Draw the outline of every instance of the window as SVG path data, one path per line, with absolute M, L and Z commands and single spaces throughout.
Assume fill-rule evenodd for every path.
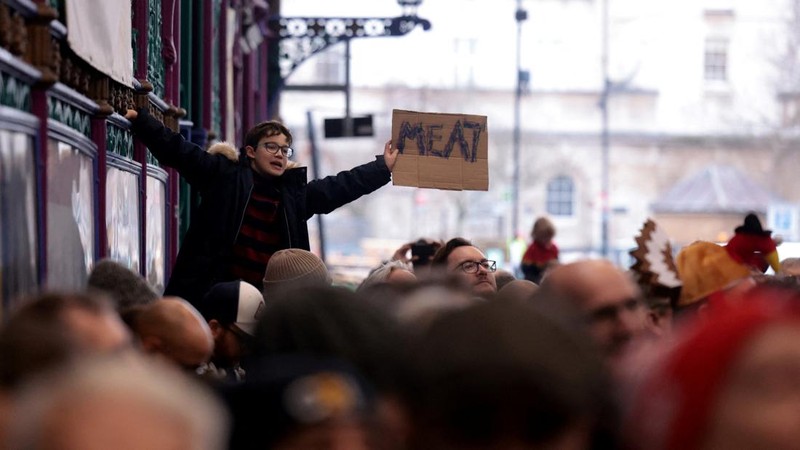
M 88 273 L 94 261 L 95 247 L 94 169 L 93 158 L 73 145 L 50 138 L 48 142 L 47 175 L 47 287 L 51 289 L 81 289 L 85 287 Z
M 146 240 L 145 271 L 147 280 L 158 293 L 163 292 L 165 285 L 166 249 L 166 237 L 167 233 L 166 224 L 166 182 L 167 176 L 165 172 L 154 169 L 149 169 L 156 174 L 147 176 L 147 194 L 148 200 L 146 214 L 147 221 L 146 230 Z
M 571 178 L 563 175 L 553 178 L 547 185 L 547 192 L 546 209 L 548 213 L 554 216 L 572 216 L 574 213 L 573 205 L 574 201 L 574 184 Z
M 135 170 L 135 166 L 115 157 L 109 157 L 109 163 L 106 176 L 106 209 L 107 251 L 108 257 L 126 266 L 135 272 L 140 272 L 140 238 L 141 240 L 139 198 L 140 176 Z M 148 191 L 148 204 L 152 194 Z
M 0 260 L 1 264 L 0 269 L 0 313 L 13 309 L 16 301 L 24 295 L 34 293 L 38 285 L 38 277 L 39 261 L 37 256 L 39 247 L 37 232 L 37 215 L 36 200 L 37 196 L 34 155 L 34 139 L 32 135 L 21 132 L 0 129 Z
M 704 77 L 706 81 L 727 81 L 728 43 L 727 39 L 708 39 L 706 42 L 704 60 Z

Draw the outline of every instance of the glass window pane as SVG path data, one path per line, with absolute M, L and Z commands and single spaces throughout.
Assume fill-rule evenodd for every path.
M 546 209 L 549 214 L 559 216 L 569 216 L 573 215 L 573 207 L 574 185 L 571 179 L 565 176 L 560 176 L 551 180 L 547 186 L 547 192 Z
M 48 143 L 47 182 L 47 287 L 51 289 L 81 289 L 85 287 L 88 271 L 94 261 L 94 180 L 93 160 L 70 145 L 50 139 Z
M 140 175 L 109 166 L 107 170 L 106 201 L 107 250 L 109 258 L 125 265 L 135 272 L 140 272 L 140 234 L 139 181 Z
M 37 287 L 38 262 L 37 257 L 38 251 L 36 197 L 36 183 L 34 159 L 34 144 L 33 137 L 24 133 L 0 130 L 0 237 L 0 255 L 2 255 L 2 267 L 0 267 L 0 297 L 5 311 L 13 307 L 14 300 L 35 291 Z
M 728 44 L 727 40 L 721 39 L 710 39 L 706 41 L 704 64 L 704 75 L 706 80 L 713 81 L 723 81 L 727 80 L 727 50 Z
M 149 283 L 159 292 L 163 292 L 165 285 L 166 241 L 166 223 L 165 219 L 166 199 L 166 186 L 164 182 L 152 177 L 147 177 L 147 223 L 146 230 L 147 234 L 146 257 L 146 277 Z

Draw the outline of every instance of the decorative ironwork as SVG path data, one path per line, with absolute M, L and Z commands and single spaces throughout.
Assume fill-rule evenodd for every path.
M 135 109 L 134 96 L 133 90 L 116 82 L 113 80 L 109 80 L 110 85 L 109 88 L 110 91 L 109 96 L 109 103 L 114 110 L 119 113 L 124 115 L 125 112 L 129 109 Z
M 7 5 L 0 3 L 0 47 L 8 49 L 11 41 L 11 32 L 12 14 L 10 9 Z
M 138 38 L 139 30 L 134 27 L 131 31 L 131 36 L 132 56 L 133 60 L 132 63 L 132 67 L 138 68 L 138 64 L 137 64 L 139 56 L 139 51 Z
M 47 5 L 39 4 L 36 15 L 29 22 L 27 45 L 24 49 L 25 59 L 38 69 L 42 74 L 39 83 L 44 86 L 53 84 L 58 81 L 57 67 L 58 55 L 58 46 L 54 42 L 55 38 L 52 36 L 50 24 L 58 15 L 56 10 Z
M 151 166 L 158 167 L 160 167 L 158 162 L 155 158 L 152 153 L 148 151 L 147 153 L 146 151 L 146 163 Z
M 177 132 L 179 129 L 179 121 L 178 117 L 179 112 L 178 108 L 173 105 L 170 105 L 164 113 L 164 125 L 173 131 Z
M 128 159 L 133 160 L 134 156 L 134 149 L 132 133 L 111 123 L 107 122 L 106 147 L 108 152 L 113 153 Z
M 220 21 L 212 21 L 212 26 L 211 63 L 211 71 L 212 75 L 211 84 L 211 130 L 220 136 L 222 132 L 222 119 L 220 81 L 221 77 L 220 68 L 220 38 L 218 38 L 219 26 Z M 213 12 L 212 17 L 220 17 L 221 11 L 221 0 L 213 0 Z
M 0 47 L 6 48 L 10 53 L 18 57 L 22 56 L 25 53 L 27 44 L 27 31 L 24 18 L 19 12 L 11 9 L 6 4 L 0 4 Z
M 31 112 L 31 90 L 29 85 L 22 81 L 4 72 L 0 71 L 0 104 L 24 111 Z
M 89 114 L 74 106 L 66 102 L 48 95 L 48 117 L 66 125 L 91 139 L 91 123 Z
M 66 23 L 65 4 L 65 0 L 48 0 L 47 2 L 51 8 L 58 12 L 58 18 L 62 23 Z
M 92 98 L 99 107 L 95 113 L 97 117 L 106 117 L 115 111 L 109 102 L 110 98 L 110 79 L 107 75 L 97 72 L 92 75 L 91 92 L 90 98 Z
M 63 58 L 61 51 L 61 43 L 56 37 L 51 37 L 50 42 L 50 49 L 51 59 L 48 66 L 57 79 L 61 78 L 61 66 Z
M 161 29 L 162 25 L 161 4 L 161 0 L 148 0 L 148 25 L 147 48 L 147 79 L 153 84 L 153 91 L 158 97 L 163 97 L 164 93 L 164 63 L 162 53 L 162 48 Z
M 314 17 L 278 17 L 270 20 L 270 27 L 275 33 L 276 37 L 280 42 L 280 68 L 281 78 L 285 79 L 301 64 L 310 57 L 332 45 L 342 41 L 357 38 L 400 36 L 407 34 L 419 25 L 425 30 L 429 30 L 431 26 L 430 22 L 415 15 L 404 15 L 399 17 L 389 18 L 336 18 Z
M 159 108 L 151 102 L 149 100 L 146 96 L 145 99 L 147 99 L 147 103 L 149 110 L 150 115 L 156 119 L 162 122 L 164 122 L 164 112 Z
M 48 0 L 48 2 L 47 2 L 51 7 L 57 11 L 62 12 L 63 10 L 64 5 L 62 0 Z
M 59 53 L 61 62 L 59 70 L 56 72 L 59 77 L 59 81 L 85 96 L 90 97 L 90 88 L 93 69 L 86 63 L 76 55 L 63 44 Z

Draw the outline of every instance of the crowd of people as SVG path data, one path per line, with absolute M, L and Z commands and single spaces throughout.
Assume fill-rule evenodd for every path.
M 777 275 L 765 276 L 757 267 L 738 279 L 718 278 L 718 266 L 678 264 L 684 280 L 705 278 L 705 292 L 684 305 L 678 288 L 665 304 L 654 301 L 653 289 L 645 288 L 646 269 L 625 270 L 598 258 L 550 266 L 538 284 L 514 277 L 498 283 L 496 264 L 467 239 L 456 238 L 433 244 L 437 251 L 422 261 L 405 245 L 354 288 L 334 285 L 327 267 L 314 253 L 296 248 L 277 251 L 269 261 L 259 287 L 241 280 L 216 283 L 197 302 L 153 292 L 143 277 L 114 260 L 102 260 L 93 267 L 86 289 L 80 292 L 47 292 L 25 300 L 0 329 L 0 448 L 15 449 L 429 449 L 675 449 L 796 448 L 800 430 L 800 292 L 790 260 Z M 688 247 L 679 253 L 678 262 L 697 257 Z M 708 273 L 688 273 L 686 267 Z
M 684 247 L 673 259 L 669 239 L 652 220 L 644 224 L 630 269 L 596 258 L 561 264 L 553 224 L 544 217 L 534 223 L 531 245 L 522 260 L 523 279 L 501 269 L 472 241 L 458 236 L 442 242 L 421 238 L 400 247 L 388 261 L 373 269 L 356 289 L 337 286 L 324 262 L 308 249 L 306 222 L 313 214 L 325 213 L 387 184 L 399 152 L 388 141 L 376 160 L 335 176 L 307 182 L 304 169 L 291 167 L 291 132 L 278 122 L 264 122 L 248 132 L 242 151 L 225 146 L 203 150 L 169 130 L 142 109 L 126 113 L 135 134 L 164 166 L 173 167 L 201 194 L 202 204 L 185 237 L 165 292 L 155 292 L 140 275 L 115 260 L 101 260 L 91 268 L 86 288 L 78 292 L 45 292 L 23 300 L 0 327 L 0 449 L 164 449 L 332 449 L 442 450 L 457 449 L 794 449 L 800 441 L 800 295 L 796 261 L 779 261 L 770 234 L 751 213 L 726 247 L 703 241 Z M 769 264 L 777 274 L 763 275 Z

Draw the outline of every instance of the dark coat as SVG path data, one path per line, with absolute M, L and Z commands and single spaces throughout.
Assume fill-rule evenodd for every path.
M 132 131 L 148 148 L 161 165 L 173 168 L 200 194 L 201 202 L 183 241 L 165 291 L 165 295 L 176 295 L 196 304 L 215 282 L 229 281 L 229 271 L 232 252 L 254 182 L 254 173 L 243 151 L 235 161 L 224 155 L 207 152 L 166 127 L 142 108 L 132 126 Z M 325 214 L 376 190 L 390 181 L 391 174 L 381 155 L 376 160 L 319 180 L 307 182 L 306 167 L 288 168 L 280 178 L 282 221 L 282 248 L 296 248 L 309 249 L 307 220 L 315 214 Z

